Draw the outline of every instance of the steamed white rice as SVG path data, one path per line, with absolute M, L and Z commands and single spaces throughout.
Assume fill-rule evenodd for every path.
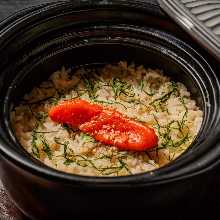
M 129 65 L 125 62 L 120 62 L 116 65 L 107 65 L 103 68 L 99 69 L 79 69 L 75 71 L 71 71 L 64 68 L 52 74 L 49 80 L 34 88 L 30 94 L 25 95 L 23 102 L 11 112 L 11 117 L 12 123 L 16 136 L 21 144 L 31 155 L 40 160 L 45 164 L 55 169 L 70 173 L 93 176 L 116 176 L 133 174 L 150 171 L 163 166 L 174 160 L 190 146 L 198 133 L 203 119 L 203 113 L 197 106 L 195 101 L 190 98 L 190 93 L 182 83 L 172 81 L 159 70 L 146 69 L 142 66 Z M 84 99 L 91 102 L 112 107 L 125 115 L 153 128 L 157 134 L 160 142 L 156 148 L 143 152 L 118 151 L 116 147 L 112 146 L 106 146 L 97 142 L 91 137 L 77 130 L 74 130 L 67 126 L 53 122 L 47 115 L 49 109 L 53 106 L 64 100 L 77 98 Z

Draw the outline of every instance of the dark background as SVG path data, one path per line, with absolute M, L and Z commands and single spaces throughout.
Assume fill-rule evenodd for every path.
M 191 210 L 185 210 L 188 214 L 189 218 L 186 219 L 192 219 L 191 216 L 197 216 L 198 218 L 194 218 L 195 220 L 199 218 L 204 219 L 207 217 L 203 216 L 198 215 L 203 209 L 207 209 L 208 219 L 212 220 L 216 220 L 220 219 L 220 177 L 218 176 L 219 168 L 217 168 L 207 177 L 211 179 L 210 184 L 205 187 L 207 187 L 206 204 L 200 208 L 201 210 L 195 209 L 193 211 L 193 206 Z M 57 0 L 0 0 L 0 20 L 4 19 L 11 14 L 23 8 L 39 4 L 51 2 L 55 2 Z M 14 206 L 8 197 L 2 186 L 0 181 L 0 220 L 27 220 Z M 181 213 L 177 213 L 175 220 L 181 219 Z M 174 213 L 172 207 L 167 211 L 171 212 L 171 217 Z M 141 219 L 147 219 L 147 214 L 146 216 Z

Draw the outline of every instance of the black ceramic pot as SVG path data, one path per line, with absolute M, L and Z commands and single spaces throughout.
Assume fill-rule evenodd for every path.
M 169 206 L 180 201 L 198 201 L 202 199 L 207 179 L 206 173 L 218 163 L 220 155 L 220 148 L 218 142 L 220 116 L 218 111 L 220 104 L 220 94 L 219 81 L 209 64 L 209 54 L 204 59 L 200 53 L 205 54 L 203 50 L 199 48 L 161 12 L 157 4 L 153 1 L 138 2 L 134 1 L 99 1 L 92 4 L 87 1 L 77 1 L 73 3 L 62 2 L 43 5 L 22 11 L 1 23 L 0 40 L 0 150 L 1 157 L 0 166 L 0 176 L 4 185 L 15 204 L 28 216 L 34 219 L 72 219 L 82 213 L 105 213 L 109 211 L 120 214 L 143 210 Z M 192 94 L 204 112 L 204 119 L 202 127 L 196 141 L 190 149 L 174 162 L 153 172 L 123 177 L 90 177 L 68 174 L 51 169 L 32 158 L 24 151 L 15 138 L 10 123 L 10 111 L 25 93 L 29 92 L 33 86 L 48 78 L 50 74 L 64 65 L 70 67 L 81 65 L 102 65 L 106 63 L 113 63 L 122 60 L 139 64 L 143 64 L 147 67 L 162 69 L 175 80 L 180 81 L 187 85 Z

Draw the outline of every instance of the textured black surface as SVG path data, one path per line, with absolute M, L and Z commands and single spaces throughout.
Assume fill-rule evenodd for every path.
M 16 11 L 23 9 L 21 8 L 29 7 L 35 5 L 51 2 L 56 2 L 56 0 L 0 0 L 0 19 L 3 19 Z
M 177 1 L 169 0 L 159 0 L 161 6 L 174 20 L 204 47 L 208 49 L 211 53 L 217 57 L 220 62 L 220 9 L 219 11 L 220 5 L 220 1 L 218 0 L 176 0 Z

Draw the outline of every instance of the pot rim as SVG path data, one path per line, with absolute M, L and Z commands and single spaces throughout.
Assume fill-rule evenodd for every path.
M 158 169 L 152 172 L 137 174 L 128 176 L 112 177 L 105 177 L 83 176 L 74 174 L 70 174 L 59 171 L 45 166 L 46 165 L 40 166 L 34 163 L 30 163 L 28 159 L 21 158 L 20 154 L 12 150 L 7 148 L 7 141 L 3 140 L 0 140 L 0 151 L 3 156 L 9 161 L 30 172 L 46 178 L 56 180 L 60 182 L 66 181 L 70 183 L 76 182 L 76 183 L 88 185 L 88 186 L 105 187 L 110 185 L 119 187 L 117 185 L 123 186 L 134 187 L 142 185 L 153 185 L 158 184 L 165 183 L 191 177 L 207 171 L 218 164 L 220 162 L 217 160 L 210 164 L 207 156 L 202 157 L 203 160 L 195 161 L 197 169 L 193 172 L 185 168 L 186 173 L 183 177 L 182 175 L 168 176 L 165 178 L 161 179 L 158 170 L 162 170 L 163 168 Z M 29 8 L 23 10 L 11 16 L 0 23 L 0 27 L 3 27 L 2 31 L 0 31 L 0 35 L 7 32 L 7 29 L 13 28 L 15 24 L 10 22 L 16 18 L 20 16 L 24 15 L 23 20 L 21 17 L 20 22 L 22 22 L 30 16 L 34 16 L 45 11 L 62 6 L 66 6 L 73 3 L 63 1 L 59 1 L 54 3 L 47 3 L 42 5 Z M 218 147 L 213 147 L 209 154 L 216 157 L 216 151 L 218 156 L 220 154 L 220 148 L 218 151 Z M 217 142 L 212 139 L 216 139 L 218 133 L 214 132 L 212 135 L 211 141 L 208 143 L 210 146 L 210 143 L 214 145 Z M 195 51 L 194 51 L 203 61 L 209 69 L 213 72 L 208 63 Z M 109 1 L 107 5 L 108 7 L 110 2 L 116 2 L 114 1 Z M 124 2 L 125 1 L 118 1 L 117 3 Z M 103 7 L 103 4 L 99 4 L 99 6 Z M 204 144 L 207 144 L 206 140 Z M 136 183 L 133 185 L 130 183 Z M 76 8 L 80 6 L 77 5 Z M 125 5 L 126 7 L 129 5 Z

